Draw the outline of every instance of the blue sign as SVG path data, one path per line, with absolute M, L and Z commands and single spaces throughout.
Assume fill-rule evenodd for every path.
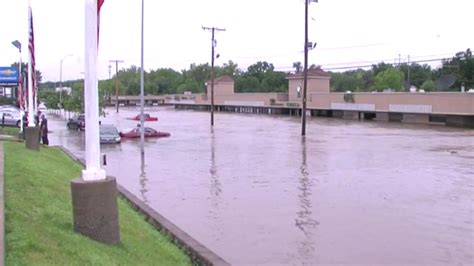
M 18 81 L 18 69 L 15 67 L 0 67 L 0 86 L 16 86 Z

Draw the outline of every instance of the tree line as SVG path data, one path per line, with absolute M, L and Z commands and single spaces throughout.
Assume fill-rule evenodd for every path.
M 388 64 L 384 62 L 374 65 L 369 70 L 361 69 L 340 72 L 331 72 L 331 91 L 337 92 L 352 91 L 357 92 L 390 89 L 398 91 L 408 90 L 411 85 L 426 91 L 459 91 L 460 87 L 474 88 L 474 61 L 471 50 L 467 48 L 465 52 L 458 53 L 449 59 L 443 60 L 441 68 L 433 69 L 428 64 L 404 63 L 398 65 Z M 215 77 L 226 75 L 232 76 L 235 82 L 235 92 L 288 92 L 288 85 L 287 76 L 293 73 L 299 73 L 303 70 L 299 61 L 293 64 L 294 70 L 289 72 L 277 71 L 272 63 L 261 61 L 249 66 L 246 70 L 242 70 L 231 60 L 221 66 L 215 66 Z M 211 79 L 211 68 L 209 64 L 199 64 L 192 63 L 188 69 L 178 71 L 168 68 L 162 68 L 145 72 L 145 94 L 157 95 L 164 94 L 178 94 L 187 91 L 195 93 L 202 93 L 206 91 L 206 83 Z M 71 94 L 63 93 L 59 102 L 59 93 L 52 90 L 58 85 L 54 82 L 45 82 L 40 84 L 39 94 L 49 108 L 56 108 L 60 105 L 70 111 L 83 111 L 83 80 L 63 81 L 63 86 L 72 88 Z M 116 93 L 116 82 L 118 83 L 119 95 L 139 95 L 140 89 L 140 68 L 136 66 L 122 69 L 111 79 L 99 81 L 99 90 L 101 105 Z M 319 68 L 315 64 L 309 68 Z M 37 76 L 42 77 L 39 70 Z
M 412 86 L 425 91 L 459 91 L 463 85 L 466 89 L 474 87 L 474 61 L 471 50 L 468 49 L 464 52 L 456 53 L 454 57 L 442 61 L 442 67 L 434 69 L 428 64 L 409 63 L 404 63 L 396 65 L 384 63 L 384 62 L 374 65 L 369 70 L 360 69 L 347 71 L 339 73 L 331 73 L 331 90 L 337 92 L 352 91 L 356 92 L 367 91 L 380 91 L 386 89 L 391 89 L 397 91 L 406 91 Z

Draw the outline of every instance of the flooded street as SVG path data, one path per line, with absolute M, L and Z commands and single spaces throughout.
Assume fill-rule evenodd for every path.
M 309 118 L 306 137 L 302 139 L 300 118 L 284 116 L 250 115 L 216 112 L 214 129 L 210 127 L 210 114 L 205 112 L 177 111 L 170 107 L 153 107 L 145 111 L 159 118 L 159 122 L 146 122 L 146 126 L 171 133 L 171 137 L 145 140 L 145 176 L 140 175 L 140 140 L 124 140 L 119 145 L 102 145 L 102 152 L 107 154 L 107 173 L 117 178 L 118 182 L 199 241 L 234 265 L 308 265 L 325 264 L 460 265 L 474 265 L 474 130 L 434 126 L 393 123 L 348 121 L 340 119 Z M 84 132 L 66 130 L 66 121 L 50 116 L 50 144 L 64 146 L 80 157 L 84 157 Z M 115 124 L 119 130 L 133 127 L 139 122 L 125 119 L 139 114 L 139 108 L 121 109 L 118 114 L 110 107 L 107 117 L 101 119 L 103 124 Z

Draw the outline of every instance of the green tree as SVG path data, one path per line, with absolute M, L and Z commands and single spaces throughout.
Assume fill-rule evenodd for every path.
M 400 69 L 406 78 L 408 79 L 408 72 L 410 79 L 409 84 L 408 84 L 408 80 L 406 81 L 406 85 L 412 85 L 417 86 L 415 87 L 420 88 L 424 82 L 430 79 L 432 75 L 432 71 L 430 66 L 426 64 L 422 65 L 415 63 L 411 63 L 409 67 L 408 68 L 408 64 L 404 63 L 405 64 L 401 64 Z
M 425 91 L 434 91 L 436 87 L 436 85 L 434 81 L 430 79 L 426 80 L 420 87 L 420 89 L 421 89 Z
M 446 60 L 442 61 L 442 67 L 435 72 L 433 76 L 437 79 L 441 79 L 446 76 L 453 75 L 456 79 L 450 90 L 459 91 L 460 87 L 464 84 L 468 88 L 474 87 L 474 59 L 472 56 L 472 52 L 469 47 L 466 51 L 456 53 L 456 54 L 453 58 Z
M 376 89 L 388 89 L 390 88 L 398 91 L 402 91 L 403 89 L 403 84 L 404 76 L 402 72 L 396 69 L 392 68 L 389 68 L 379 73 L 375 76 L 375 83 L 374 85 Z
M 301 72 L 303 67 L 302 68 L 302 63 L 298 61 L 299 62 L 294 62 L 293 64 L 293 68 L 295 68 L 295 73 L 299 73 Z
M 372 65 L 372 70 L 375 78 L 378 74 L 385 71 L 386 70 L 391 69 L 394 67 L 390 64 L 388 64 L 384 62 L 382 62 L 377 64 Z

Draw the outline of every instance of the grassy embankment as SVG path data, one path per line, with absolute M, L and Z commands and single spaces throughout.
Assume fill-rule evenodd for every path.
M 5 197 L 6 265 L 139 265 L 186 265 L 191 264 L 190 259 L 165 236 L 151 226 L 123 200 L 119 199 L 119 211 L 121 243 L 115 246 L 104 245 L 74 232 L 72 221 L 72 211 L 70 189 L 70 180 L 80 176 L 81 166 L 74 162 L 61 151 L 55 148 L 41 148 L 40 152 L 31 151 L 24 148 L 24 144 L 4 142 L 5 162 Z

